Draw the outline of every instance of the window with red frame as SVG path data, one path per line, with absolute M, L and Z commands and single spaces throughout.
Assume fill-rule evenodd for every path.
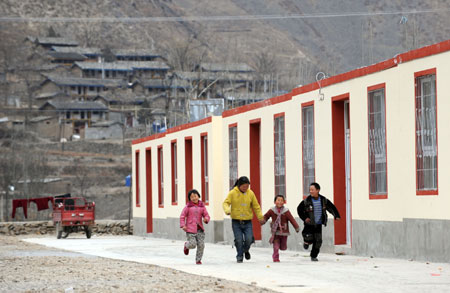
M 387 195 L 387 162 L 386 145 L 385 104 L 385 88 L 380 88 L 368 92 L 368 121 L 369 155 L 369 195 Z
M 437 182 L 437 129 L 436 106 L 436 73 L 416 76 L 415 82 L 416 86 L 415 112 L 416 124 L 416 179 L 416 185 L 417 191 L 434 191 L 438 189 Z
M 237 126 L 232 126 L 234 127 L 229 127 L 229 183 L 230 189 L 232 189 L 235 183 L 238 178 L 238 162 L 237 158 L 238 154 L 237 141 Z
M 285 119 L 284 115 L 275 117 L 274 122 L 274 149 L 275 177 L 275 194 L 278 195 L 280 194 L 286 196 L 286 192 L 285 177 L 286 173 L 285 166 Z
M 172 203 L 177 205 L 178 201 L 178 181 L 177 162 L 177 143 L 172 141 L 171 145 L 172 173 Z
M 311 183 L 315 182 L 315 157 L 314 150 L 315 146 L 314 131 L 314 105 L 302 107 L 302 145 L 303 185 L 303 195 L 305 196 L 309 195 L 309 187 Z
M 164 187 L 163 168 L 163 151 L 162 147 L 158 147 L 158 202 L 159 206 L 163 206 L 164 204 Z
M 202 135 L 204 136 L 201 136 L 201 164 L 202 186 L 202 194 L 203 200 L 205 203 L 209 203 L 209 187 L 208 166 L 208 140 L 207 135 Z

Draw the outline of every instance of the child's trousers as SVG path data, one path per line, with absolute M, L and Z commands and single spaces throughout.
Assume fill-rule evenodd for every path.
M 279 261 L 279 250 L 286 250 L 287 248 L 287 237 L 289 236 L 285 236 L 275 235 L 275 237 L 273 243 L 273 261 Z
M 196 262 L 201 261 L 203 255 L 204 247 L 205 234 L 204 231 L 199 230 L 196 234 L 192 233 L 186 233 L 187 238 L 187 242 L 185 243 L 185 247 L 188 249 L 193 249 L 197 247 L 196 256 Z

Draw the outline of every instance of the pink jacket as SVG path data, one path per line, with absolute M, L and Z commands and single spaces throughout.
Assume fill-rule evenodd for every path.
M 210 221 L 210 217 L 203 202 L 199 200 L 198 205 L 196 205 L 190 201 L 187 204 L 183 210 L 180 216 L 180 228 L 187 227 L 186 232 L 191 233 L 197 233 L 197 226 L 204 230 L 202 218 L 206 218 L 207 223 Z

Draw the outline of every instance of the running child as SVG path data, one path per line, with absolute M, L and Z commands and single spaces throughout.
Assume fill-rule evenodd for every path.
M 189 249 L 193 249 L 197 247 L 196 256 L 196 264 L 202 264 L 201 260 L 203 255 L 204 247 L 205 234 L 203 225 L 203 221 L 206 225 L 210 221 L 210 217 L 203 202 L 200 199 L 200 195 L 197 190 L 193 189 L 188 192 L 188 199 L 189 201 L 182 211 L 180 218 L 180 228 L 186 232 L 187 240 L 184 245 L 184 254 L 187 255 L 189 254 Z
M 276 195 L 274 199 L 275 206 L 268 210 L 264 216 L 264 223 L 270 218 L 272 219 L 271 230 L 272 234 L 270 240 L 269 238 L 269 243 L 273 244 L 273 262 L 280 262 L 279 257 L 279 250 L 287 250 L 287 239 L 290 234 L 288 222 L 292 224 L 298 234 L 299 230 L 299 226 L 290 212 L 288 208 L 284 206 L 285 202 L 285 198 L 284 195 Z

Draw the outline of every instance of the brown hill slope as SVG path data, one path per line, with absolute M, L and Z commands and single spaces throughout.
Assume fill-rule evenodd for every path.
M 257 58 L 262 51 L 278 61 L 277 72 L 283 80 L 284 89 L 303 83 L 313 81 L 316 72 L 320 70 L 332 75 L 389 58 L 405 50 L 434 43 L 449 38 L 450 18 L 448 18 L 450 4 L 444 0 L 414 1 L 398 0 L 391 1 L 305 0 L 226 0 L 217 1 L 195 0 L 144 0 L 124 1 L 112 0 L 90 1 L 81 0 L 69 1 L 5 0 L 0 3 L 0 11 L 2 16 L 38 17 L 61 17 L 118 18 L 195 16 L 191 21 L 157 21 L 146 19 L 131 22 L 122 20 L 118 21 L 89 22 L 85 21 L 31 22 L 3 21 L 0 26 L 4 29 L 16 29 L 17 36 L 46 34 L 50 24 L 59 34 L 75 38 L 84 46 L 131 48 L 155 48 L 170 55 L 176 47 L 191 45 L 191 49 L 208 61 L 245 62 L 255 65 Z M 252 20 L 222 20 L 197 18 L 203 16 L 254 16 L 259 15 L 304 15 L 308 18 L 287 18 L 265 19 L 260 17 Z M 394 13 L 399 11 L 429 11 L 416 14 L 403 14 L 408 20 L 401 23 L 402 14 Z M 359 16 L 351 15 L 358 12 L 389 13 Z M 337 14 L 337 17 L 311 17 L 318 14 Z

